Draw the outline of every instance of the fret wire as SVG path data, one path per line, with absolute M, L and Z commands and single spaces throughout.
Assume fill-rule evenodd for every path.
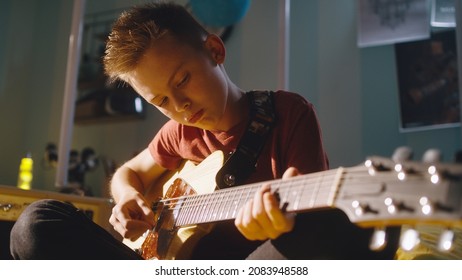
M 208 194 L 207 197 L 210 198 L 206 200 L 209 201 L 204 204 L 207 204 L 208 210 L 205 214 L 204 217 L 204 221 L 210 221 L 210 215 L 211 215 L 213 211 L 212 206 L 212 202 L 215 198 L 216 196 L 211 195 L 213 194 Z
M 230 217 L 235 218 L 237 214 L 237 212 L 240 207 L 239 207 L 242 196 L 242 192 L 243 194 L 242 190 L 240 193 L 239 191 L 239 196 L 238 200 L 234 201 L 234 205 L 235 205 L 232 216 Z M 237 190 L 236 191 L 237 193 Z
M 197 200 L 194 200 L 193 202 L 190 202 L 185 205 L 185 207 L 189 208 L 193 207 L 197 207 L 203 204 L 203 202 L 201 201 L 197 202 Z M 299 189 L 300 188 L 310 188 L 310 186 L 306 187 L 306 183 L 302 183 L 301 185 L 299 184 L 297 185 Z M 222 201 L 224 202 L 228 202 L 234 200 L 234 199 L 225 198 L 227 199 Z M 212 204 L 216 204 L 216 194 L 214 200 Z M 287 186 L 282 186 L 285 187 L 281 190 L 286 191 Z M 250 193 L 251 192 L 247 192 L 247 197 L 249 197 Z M 203 197 L 204 197 L 204 195 L 198 195 L 196 196 Z M 253 191 L 256 191 L 256 188 L 254 187 L 255 190 L 252 190 L 253 193 L 254 193 Z M 233 192 L 237 192 L 237 190 L 232 190 Z M 205 196 L 209 196 L 212 194 L 208 194 Z M 249 191 L 253 188 L 248 188 Z M 261 184 L 258 184 L 258 186 L 259 188 Z M 204 200 L 208 201 L 207 199 Z M 228 194 L 227 198 L 229 196 Z M 194 203 L 193 203 L 194 201 L 196 202 Z M 204 210 L 204 209 L 205 208 L 201 209 Z
M 188 216 L 188 212 L 190 208 L 189 206 L 188 208 L 189 202 L 188 204 L 189 200 L 187 197 L 181 205 L 182 211 L 180 211 L 181 217 L 180 222 L 181 224 L 185 224 L 187 223 L 186 221 Z
M 178 210 L 178 214 L 175 220 L 175 226 L 180 226 L 184 223 L 182 221 L 184 216 L 184 212 L 188 209 L 183 207 L 184 203 L 179 207 L 178 208 L 178 204 L 174 205 L 172 209 L 174 212 L 176 209 L 180 209 Z M 186 200 L 186 199 L 187 198 L 183 199 Z M 179 201 L 181 201 L 180 199 Z
M 318 180 L 316 187 L 318 189 L 315 201 L 312 205 L 313 207 L 318 199 L 319 198 L 326 197 L 327 199 L 331 193 L 332 195 L 332 189 L 325 191 L 320 186 L 324 184 L 324 177 L 328 177 L 330 172 L 326 172 L 322 177 L 315 173 L 318 176 L 313 178 L 309 176 L 304 177 L 304 175 L 291 178 L 286 185 L 285 183 L 279 181 L 282 190 L 286 192 L 284 196 L 289 197 L 293 186 L 295 191 L 303 191 L 312 189 L 312 182 Z M 227 208 L 222 204 L 231 203 L 224 218 L 228 218 L 228 213 L 231 209 L 232 206 L 234 209 L 231 217 L 235 217 L 239 208 L 247 201 L 250 196 L 251 192 L 254 193 L 255 186 L 243 186 L 222 190 L 220 190 L 221 200 L 220 208 L 222 211 Z M 206 195 L 193 195 L 199 198 L 187 199 L 183 206 L 188 209 L 189 213 L 193 213 L 192 211 L 199 208 L 202 217 L 207 217 L 207 201 L 206 197 L 210 197 L 211 194 L 215 194 L 213 198 L 216 201 L 216 192 Z M 346 174 L 348 176 L 341 176 L 346 180 L 354 181 L 355 180 L 359 181 L 353 185 L 358 185 L 358 188 L 368 185 L 367 180 L 361 180 L 361 178 L 372 178 L 362 167 L 361 170 L 353 171 Z M 297 210 L 302 200 L 307 195 L 302 193 L 298 195 L 293 208 Z M 175 201 L 178 202 L 180 198 L 174 198 L 163 201 L 167 205 Z M 247 187 L 247 200 L 241 201 L 243 193 Z M 390 175 L 391 181 L 396 181 L 396 177 Z M 364 175 L 352 177 L 356 173 L 361 173 Z M 278 183 L 277 179 L 276 181 L 271 183 L 273 185 Z M 386 178 L 380 181 L 387 182 Z M 300 186 L 300 180 L 304 181 Z M 330 184 L 331 188 L 336 187 L 331 184 Z M 378 180 L 376 179 L 370 181 L 375 182 Z M 182 215 L 183 211 L 178 212 Z M 374 177 L 380 176 L 380 173 Z M 261 181 L 258 186 L 262 185 Z M 230 194 L 232 191 L 232 197 Z M 207 221 L 202 219 L 201 221 Z
M 255 186 L 259 187 L 264 183 L 266 183 L 267 182 L 263 182 L 261 183 L 257 183 L 252 185 L 248 185 L 226 189 L 218 190 L 214 192 L 211 193 L 211 194 L 219 192 L 227 192 L 241 189 L 254 188 Z M 291 180 L 287 180 L 287 182 L 292 181 L 296 182 L 299 181 L 303 181 L 305 185 L 306 184 L 310 184 L 309 181 L 308 182 L 306 178 L 297 178 L 299 177 L 303 177 L 303 175 L 295 177 L 294 176 L 292 180 L 292 177 Z M 176 200 L 182 197 L 179 197 L 175 198 L 167 199 L 163 200 L 164 203 L 168 203 L 170 199 L 171 200 Z M 274 185 L 276 183 L 279 181 L 284 181 L 282 180 L 275 180 L 272 182 L 270 181 L 269 183 Z M 207 194 L 199 194 L 198 195 L 194 195 L 192 196 L 209 195 Z
M 320 177 L 318 173 L 310 173 L 312 174 L 307 174 L 294 177 L 291 178 L 287 180 L 276 179 L 272 181 L 265 182 L 261 182 L 254 184 L 253 185 L 259 185 L 259 186 L 265 183 L 273 184 L 278 182 L 279 181 L 289 182 L 290 181 L 302 181 L 302 179 L 305 183 L 311 181 L 316 181 L 317 178 Z M 211 193 L 226 191 L 237 189 L 247 188 L 248 187 L 252 187 L 252 185 L 247 185 L 242 185 L 244 186 L 238 186 L 231 188 L 218 190 Z M 331 170 L 320 172 L 321 173 L 326 173 L 325 175 L 327 175 L 327 173 L 334 173 L 332 176 L 335 176 L 336 169 L 333 170 Z M 360 172 L 363 173 L 365 178 L 366 177 L 371 177 L 368 173 L 363 170 Z M 350 175 L 356 172 L 350 172 L 346 175 Z M 313 178 L 311 178 L 310 175 L 317 175 Z M 170 199 L 166 199 L 163 201 L 167 201 Z M 200 195 L 206 195 L 204 194 L 197 194 Z M 173 200 L 177 198 L 171 198 Z
M 217 194 L 213 196 L 211 202 L 210 200 L 210 205 L 211 211 L 209 211 L 209 218 L 205 220 L 210 221 L 212 221 L 212 218 L 215 218 L 214 213 L 216 216 L 216 209 L 215 211 L 216 206 L 216 202 L 217 198 L 218 197 L 220 193 L 217 193 Z
M 180 204 L 178 204 L 173 207 L 175 208 L 179 207 L 180 209 L 179 214 L 179 218 L 177 219 L 177 223 L 180 224 L 184 224 L 186 216 L 186 212 L 187 212 L 189 207 L 187 207 L 186 200 L 187 202 L 187 198 L 184 198 L 179 200 L 179 202 L 183 202 Z
M 218 197 L 219 197 L 221 193 L 217 193 L 217 195 L 214 195 L 212 200 L 210 204 L 210 207 L 213 209 L 208 213 L 210 214 L 210 218 L 206 220 L 210 221 L 214 221 L 216 219 L 217 213 L 217 203 Z
M 282 193 L 284 198 L 280 197 L 280 202 L 283 203 L 287 202 L 288 200 L 288 194 L 287 187 L 284 187 L 283 183 L 289 183 L 289 187 L 291 182 L 292 184 L 292 181 L 288 182 L 290 181 L 284 182 L 283 180 L 279 180 L 276 186 L 276 188 L 280 194 Z
M 224 193 L 221 193 L 220 198 L 221 196 L 220 203 L 220 208 L 219 206 L 220 212 L 219 210 L 220 214 L 220 217 L 218 217 L 218 220 L 222 220 L 223 214 L 223 213 L 225 209 L 226 204 L 224 200 L 226 197 Z
M 193 200 L 189 199 L 187 200 L 191 202 L 185 203 L 183 204 L 183 208 L 196 208 L 202 206 L 200 205 L 205 205 L 212 204 L 215 208 L 218 201 L 217 200 L 217 194 L 215 194 L 211 203 L 208 199 L 201 199 L 202 200 L 194 199 Z M 307 186 L 303 184 L 299 184 L 297 185 L 292 185 L 291 188 L 296 190 L 297 191 L 300 189 L 309 189 L 314 187 L 312 186 Z M 220 197 L 224 197 L 225 199 L 221 199 L 221 201 L 226 202 L 231 202 L 237 200 L 233 198 L 228 196 L 224 196 L 223 193 L 219 193 Z M 195 195 L 188 198 L 190 198 L 194 197 L 203 198 L 210 196 L 210 194 L 205 194 L 207 195 Z M 249 189 L 248 196 L 256 191 L 256 190 L 257 189 L 253 190 Z M 322 192 L 318 192 L 321 194 L 325 193 L 328 194 L 331 192 L 327 190 L 327 191 Z M 287 192 L 286 188 L 285 187 L 282 191 Z M 205 200 L 205 202 L 201 201 Z M 288 195 L 285 196 L 288 197 Z
M 317 194 L 318 189 L 319 191 L 319 186 L 322 181 L 322 176 L 319 176 L 316 181 L 314 185 L 314 187 L 312 191 L 311 195 L 309 195 L 310 201 L 309 205 L 310 207 L 314 207 L 315 202 Z
M 200 195 L 201 196 L 196 196 L 195 203 L 196 204 L 192 204 L 191 208 L 192 207 L 196 209 L 195 212 L 196 212 L 195 219 L 196 221 L 200 221 L 202 216 L 202 212 L 204 211 L 204 206 L 200 206 L 204 203 L 201 202 L 204 200 L 204 196 Z M 196 207 L 193 207 L 194 206 Z
M 202 222 L 206 220 L 204 218 L 207 212 L 207 206 L 209 206 L 205 203 L 202 203 L 207 200 L 207 199 L 210 195 L 209 194 L 205 194 L 200 196 L 200 201 L 199 206 L 201 206 L 200 209 L 200 213 L 198 219 L 201 223 Z
M 233 206 L 232 203 L 228 203 L 228 205 L 227 210 L 225 215 L 225 219 L 228 219 L 228 217 L 231 207 Z M 231 191 L 232 193 L 232 197 L 231 201 L 234 201 L 235 199 L 236 194 L 236 190 Z
M 179 208 L 178 215 L 175 221 L 175 225 L 178 226 L 184 224 L 185 212 L 186 212 L 188 208 L 186 207 L 184 202 L 181 205 L 177 204 L 172 208 L 175 209 Z M 182 201 L 186 201 L 188 199 L 186 198 L 182 199 L 180 199 L 179 202 Z
M 194 212 L 193 214 L 194 207 L 191 207 L 195 204 L 195 200 L 197 200 L 194 195 L 193 197 L 189 197 L 191 198 L 187 200 L 187 205 L 186 203 L 185 207 L 189 207 L 188 208 L 185 214 L 186 214 L 186 216 L 184 220 L 184 224 L 190 224 L 194 222 Z

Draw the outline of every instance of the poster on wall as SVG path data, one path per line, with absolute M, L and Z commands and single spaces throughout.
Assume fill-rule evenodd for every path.
M 357 43 L 359 47 L 367 47 L 390 44 L 429 38 L 430 34 L 429 17 L 428 4 L 427 0 L 393 0 L 389 1 L 377 0 L 357 0 L 358 8 L 357 35 Z
M 400 131 L 411 131 L 460 126 L 460 109 L 458 79 L 456 38 L 455 30 L 451 29 L 446 31 L 434 32 L 429 39 L 412 42 L 400 43 L 395 45 L 395 52 L 399 90 L 400 112 Z
M 456 27 L 455 16 L 455 0 L 432 0 L 431 17 L 431 26 L 436 27 Z

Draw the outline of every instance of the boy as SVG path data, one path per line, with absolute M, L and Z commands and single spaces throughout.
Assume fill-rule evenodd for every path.
M 120 80 L 130 85 L 149 103 L 156 107 L 170 119 L 157 134 L 146 149 L 120 167 L 115 173 L 111 182 L 111 192 L 116 203 L 109 221 L 116 231 L 128 239 L 135 239 L 154 226 L 155 218 L 149 202 L 144 195 L 151 183 L 157 180 L 167 169 L 177 169 L 185 159 L 199 164 L 216 149 L 228 154 L 235 151 L 250 119 L 249 95 L 230 80 L 223 66 L 226 57 L 225 46 L 219 37 L 206 31 L 178 4 L 157 3 L 134 8 L 124 14 L 116 21 L 108 40 L 104 62 L 106 72 L 112 80 Z M 218 223 L 211 232 L 200 240 L 189 259 L 233 259 L 356 258 L 385 258 L 390 256 L 371 253 L 367 248 L 369 232 L 360 230 L 348 223 L 344 216 L 334 212 L 293 216 L 280 209 L 277 196 L 266 183 L 239 210 L 233 223 Z M 138 259 L 137 255 L 103 232 L 87 233 L 97 226 L 77 220 L 75 211 L 54 201 L 38 202 L 29 208 L 12 231 L 12 253 L 15 258 L 71 258 Z M 276 121 L 258 158 L 256 169 L 245 182 L 250 183 L 314 172 L 328 169 L 328 161 L 321 140 L 321 133 L 316 115 L 311 104 L 297 94 L 277 90 L 273 95 Z M 70 235 L 79 246 L 73 246 L 73 255 L 65 254 L 57 248 L 42 248 L 45 233 L 51 230 Z M 51 209 L 65 228 L 40 222 L 50 215 Z M 18 243 L 19 230 L 28 245 L 21 248 Z M 160 196 L 163 190 L 155 190 Z M 360 247 L 351 245 L 361 243 Z

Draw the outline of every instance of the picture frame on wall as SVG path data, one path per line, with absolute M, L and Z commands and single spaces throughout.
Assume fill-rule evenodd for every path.
M 429 39 L 395 44 L 395 53 L 399 91 L 400 115 L 400 130 L 405 132 L 410 131 L 443 128 L 460 126 L 460 110 L 457 55 L 456 36 L 454 28 L 433 33 Z
M 357 43 L 358 47 L 370 47 L 384 45 L 390 45 L 396 43 L 430 38 L 430 29 L 429 20 L 430 18 L 427 0 L 404 0 L 394 1 L 372 0 L 357 0 L 358 13 L 357 26 Z

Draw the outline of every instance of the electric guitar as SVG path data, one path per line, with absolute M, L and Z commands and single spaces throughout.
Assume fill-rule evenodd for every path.
M 216 190 L 215 177 L 224 162 L 224 155 L 217 150 L 197 166 L 187 161 L 179 171 L 169 174 L 167 178 L 153 186 L 154 189 L 163 188 L 163 198 L 154 202 L 152 208 L 156 217 L 156 227 L 133 242 L 125 238 L 124 243 L 133 249 L 138 250 L 144 259 L 186 259 L 197 241 L 211 230 L 214 223 L 234 219 L 238 211 L 264 183 L 270 183 L 272 190 L 278 193 L 281 205 L 288 212 L 305 212 L 333 208 L 341 209 L 348 217 L 350 221 L 361 227 L 383 228 L 389 226 L 429 224 L 450 227 L 462 225 L 462 164 L 442 164 L 434 165 L 410 161 L 399 163 L 387 158 L 371 157 L 364 164 L 349 168 L 340 168 L 282 179 Z

